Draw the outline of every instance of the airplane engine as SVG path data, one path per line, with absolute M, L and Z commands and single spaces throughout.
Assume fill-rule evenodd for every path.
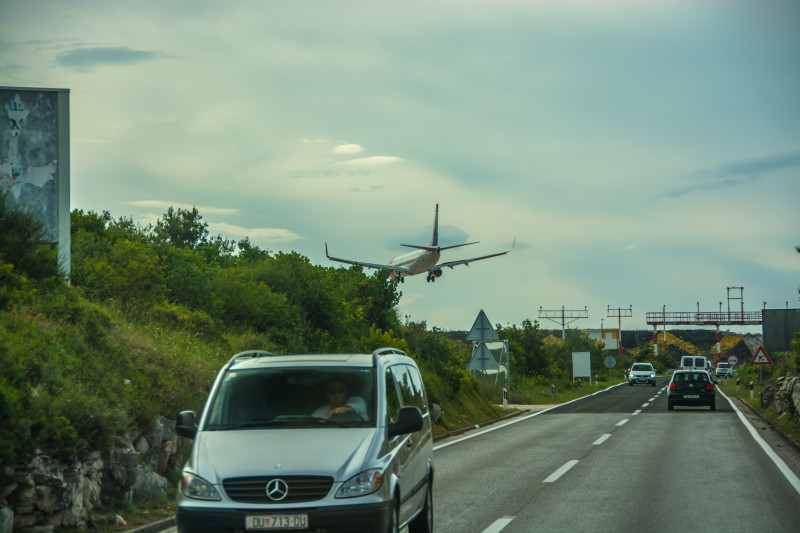
M 428 282 L 434 282 L 436 278 L 441 276 L 442 274 L 442 270 L 440 269 L 435 269 L 437 270 L 432 270 L 428 272 L 427 279 Z

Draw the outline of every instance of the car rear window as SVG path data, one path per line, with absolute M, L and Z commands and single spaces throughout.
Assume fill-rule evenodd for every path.
M 674 379 L 676 381 L 684 381 L 703 382 L 707 382 L 708 380 L 707 374 L 704 372 L 684 372 L 680 373 L 676 373 Z

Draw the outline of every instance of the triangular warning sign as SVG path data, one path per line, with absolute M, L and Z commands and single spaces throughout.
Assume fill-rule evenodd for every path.
M 486 316 L 483 310 L 481 310 L 466 338 L 469 341 L 498 341 L 499 337 Z
M 750 364 L 753 365 L 759 365 L 772 364 L 772 362 L 764 350 L 763 346 L 759 346 Z
M 484 343 L 479 343 L 473 351 L 473 355 L 467 367 L 468 370 L 482 371 L 489 370 L 498 370 L 499 367 L 491 352 Z

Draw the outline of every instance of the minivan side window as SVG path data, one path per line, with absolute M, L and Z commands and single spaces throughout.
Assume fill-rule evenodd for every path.
M 401 402 L 403 407 L 410 406 L 416 407 L 421 409 L 420 400 L 415 391 L 411 376 L 408 374 L 407 370 L 408 366 L 400 364 L 401 365 L 395 365 L 390 368 L 395 381 L 397 384 L 400 395 Z
M 388 423 L 396 422 L 398 418 L 399 412 L 401 405 L 400 397 L 398 393 L 394 378 L 392 374 L 391 368 L 386 368 L 385 377 L 385 387 Z
M 428 413 L 428 404 L 427 399 L 425 396 L 425 390 L 423 385 L 422 378 L 418 370 L 412 366 L 408 366 L 407 371 L 411 378 L 418 398 L 420 403 L 419 407 L 422 414 L 424 415 Z

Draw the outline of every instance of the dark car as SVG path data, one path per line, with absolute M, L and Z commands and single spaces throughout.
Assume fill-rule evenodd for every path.
M 668 409 L 673 410 L 674 406 L 703 406 L 708 405 L 712 411 L 715 410 L 716 392 L 716 388 L 708 372 L 696 370 L 677 370 L 672 376 L 668 389 Z

